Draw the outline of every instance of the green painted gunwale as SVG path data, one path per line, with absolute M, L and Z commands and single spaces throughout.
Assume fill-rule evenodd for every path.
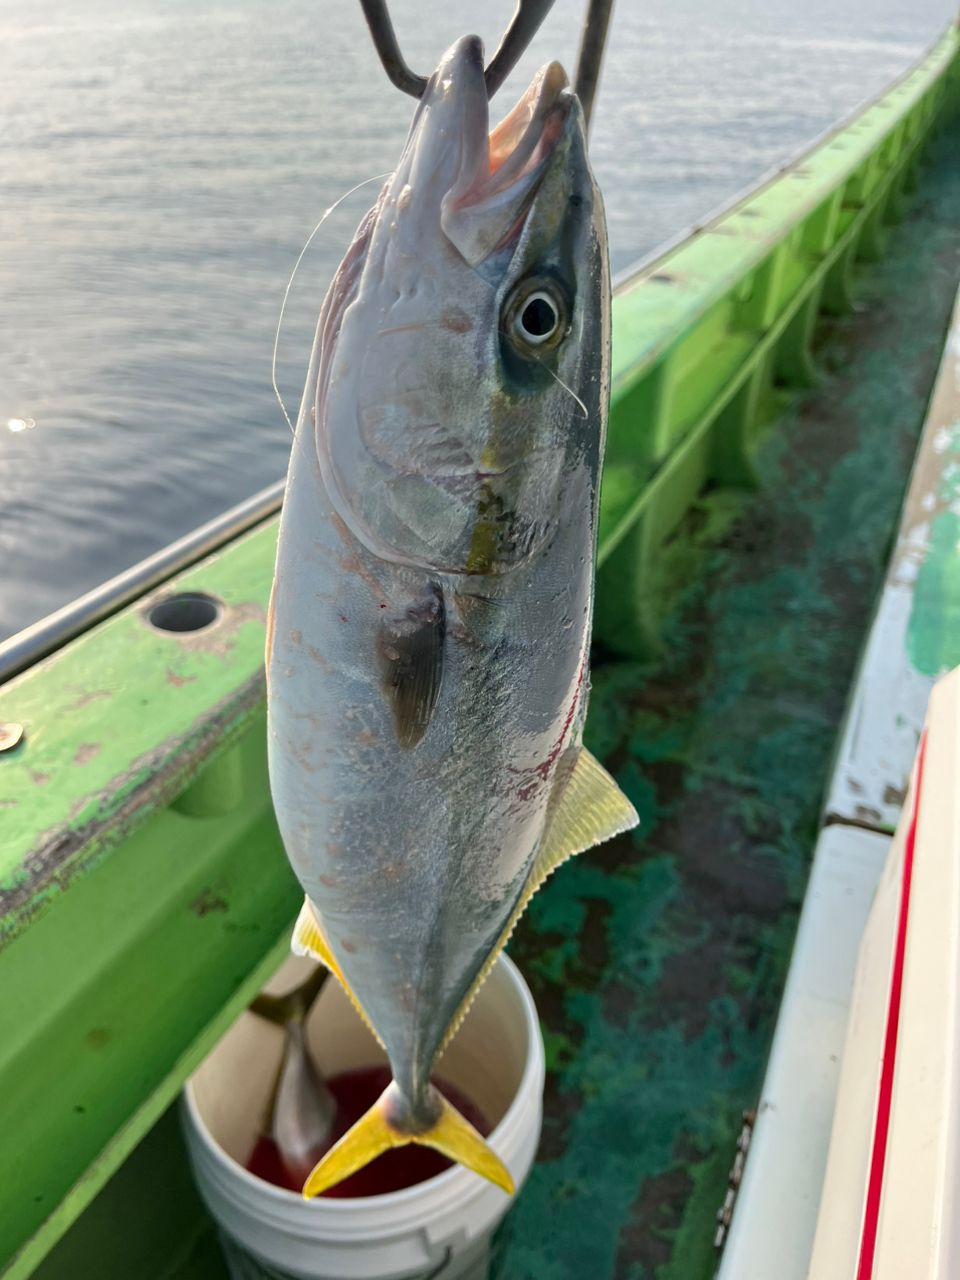
M 740 229 L 744 204 L 713 226 L 688 311 L 663 314 L 665 354 L 679 354 L 688 337 L 700 363 L 681 360 L 682 379 L 712 392 L 711 407 L 673 422 L 639 412 L 665 403 L 655 350 L 640 341 L 636 376 L 627 375 L 623 354 L 631 324 L 649 326 L 650 297 L 674 287 L 652 276 L 672 273 L 696 244 L 682 244 L 616 300 L 611 484 L 606 487 L 600 612 L 631 595 L 634 612 L 600 638 L 637 654 L 663 629 L 665 656 L 657 664 L 637 660 L 598 666 L 590 731 L 594 748 L 611 761 L 648 822 L 639 841 L 621 841 L 558 875 L 536 902 L 513 950 L 532 977 L 549 1036 L 551 1073 L 543 1160 L 505 1231 L 500 1274 L 549 1276 L 543 1224 L 563 1219 L 563 1241 L 597 1260 L 585 1273 L 646 1279 L 706 1274 L 702 1256 L 707 1207 L 725 1161 L 738 1101 L 749 1102 L 757 1084 L 805 867 L 805 815 L 828 755 L 849 675 L 822 633 L 825 602 L 809 615 L 819 620 L 806 632 L 818 669 L 829 672 L 827 706 L 801 681 L 801 706 L 777 702 L 790 647 L 805 631 L 785 625 L 808 598 L 797 565 L 768 565 L 767 594 L 714 588 L 724 569 L 724 542 L 797 476 L 786 470 L 786 424 L 756 452 L 756 424 L 770 409 L 774 346 L 782 367 L 808 376 L 814 314 L 795 327 L 788 267 L 819 217 L 807 184 L 786 173 L 756 198 L 785 202 L 759 242 Z M 27 726 L 24 745 L 0 758 L 0 1185 L 20 1189 L 15 1211 L 0 1214 L 0 1257 L 6 1278 L 30 1275 L 172 1100 L 189 1069 L 213 1043 L 283 952 L 284 936 L 298 902 L 283 859 L 264 782 L 262 632 L 276 527 L 271 521 L 183 575 L 158 594 L 201 589 L 226 603 L 224 618 L 195 636 L 160 635 L 147 626 L 148 599 L 108 620 L 0 691 L 0 717 Z M 957 33 L 951 32 L 911 75 L 857 121 L 802 161 L 807 168 L 822 150 L 849 151 L 852 169 L 838 163 L 835 230 L 847 218 L 831 294 L 834 306 L 846 302 L 850 263 L 883 247 L 885 219 L 914 175 L 920 146 L 956 88 Z M 842 658 L 852 660 L 910 456 L 885 444 L 882 429 L 891 425 L 866 382 L 889 391 L 889 354 L 845 372 L 865 396 L 854 411 L 859 433 L 876 419 L 863 459 L 840 458 L 835 477 L 798 462 L 804 518 L 814 531 L 821 577 L 827 545 L 841 558 L 862 608 L 844 620 Z M 734 924 L 718 963 L 729 990 L 716 990 L 692 1039 L 683 1002 L 670 1017 L 671 984 L 692 947 L 710 948 L 709 914 L 699 912 L 705 889 L 698 884 L 688 902 L 680 858 L 688 855 L 717 891 Z M 925 231 L 945 245 L 958 220 L 950 154 L 938 143 L 940 188 Z M 681 473 L 685 483 L 662 498 L 660 524 L 637 517 L 635 488 L 624 505 L 623 470 L 659 485 Z M 711 470 L 682 470 L 708 430 L 713 480 L 761 478 L 761 496 L 713 489 L 697 500 Z M 685 846 L 684 823 L 701 839 L 738 851 L 730 888 Z M 888 341 L 935 347 L 943 327 L 932 303 Z M 865 515 L 864 531 L 843 535 L 850 493 L 883 491 Z M 782 649 L 749 629 L 759 607 L 783 614 Z M 762 795 L 782 793 L 790 829 L 763 838 L 772 818 Z M 751 901 L 741 876 L 776 879 L 775 904 Z M 716 299 L 734 293 L 753 327 L 731 328 Z M 764 939 L 738 945 L 736 921 L 768 917 Z M 637 1133 L 612 1104 L 635 1097 L 650 1131 Z M 899 406 L 918 428 L 924 390 L 915 388 Z M 670 1070 L 685 1075 L 682 1096 L 669 1098 Z M 749 686 L 763 684 L 762 713 L 750 710 Z M 719 661 L 725 676 L 720 689 L 704 683 Z M 914 243 L 909 271 L 933 248 Z M 752 1025 L 741 1026 L 742 1004 L 755 1002 Z M 907 297 L 910 274 L 886 283 Z M 756 373 L 746 402 L 724 417 Z M 813 273 L 829 250 L 807 253 Z M 749 275 L 731 278 L 729 253 Z M 748 353 L 772 334 L 760 361 Z M 621 1241 L 597 1253 L 603 1233 Z
M 704 484 L 751 484 L 756 432 L 764 421 L 772 384 L 802 389 L 815 381 L 809 350 L 819 313 L 842 314 L 851 307 L 851 273 L 855 261 L 877 261 L 883 253 L 889 223 L 897 219 L 933 121 L 956 92 L 958 35 L 953 28 L 908 72 L 882 96 L 759 189 L 704 226 L 624 285 L 614 302 L 612 397 L 601 515 L 595 636 L 627 657 L 656 651 L 661 639 L 657 605 L 650 588 L 660 549 Z

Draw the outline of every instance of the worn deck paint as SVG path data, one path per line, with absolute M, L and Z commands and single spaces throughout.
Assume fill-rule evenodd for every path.
M 956 301 L 885 580 L 865 646 L 825 806 L 826 822 L 849 822 L 892 833 L 896 827 L 936 678 L 960 663 L 960 289 Z
M 944 375 L 942 401 L 937 407 L 942 420 L 937 433 L 936 448 L 943 461 L 930 520 L 930 552 L 920 567 L 914 591 L 914 600 L 907 629 L 907 650 L 913 665 L 925 675 L 934 676 L 960 663 L 960 563 L 956 554 L 960 541 L 960 306 L 958 302 L 954 326 L 951 332 Z M 940 605 L 944 598 L 954 603 L 947 612 Z
M 821 385 L 785 414 L 758 455 L 759 493 L 716 492 L 701 499 L 664 555 L 664 577 L 697 563 L 696 581 L 671 610 L 665 658 L 655 666 L 613 661 L 596 667 L 587 739 L 608 761 L 641 813 L 643 832 L 578 859 L 541 892 L 510 949 L 531 986 L 545 1025 L 549 1067 L 545 1128 L 539 1163 L 499 1238 L 498 1280 L 587 1275 L 614 1280 L 706 1280 L 713 1272 L 713 1215 L 723 1197 L 742 1113 L 757 1097 L 816 830 L 821 795 L 859 649 L 878 587 L 960 273 L 960 143 L 955 132 L 936 143 L 931 174 L 885 262 L 866 277 L 856 316 L 831 323 L 820 349 Z M 956 573 L 957 545 L 937 571 Z

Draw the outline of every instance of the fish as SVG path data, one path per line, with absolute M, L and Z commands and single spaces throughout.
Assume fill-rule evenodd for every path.
M 610 299 L 604 207 L 589 165 L 582 109 L 559 63 L 545 65 L 509 114 L 490 133 L 481 41 L 467 35 L 445 53 L 419 101 L 398 165 L 355 233 L 322 304 L 291 453 L 267 628 L 268 738 L 271 789 L 282 841 L 306 898 L 293 935 L 293 951 L 319 959 L 335 974 L 386 1052 L 393 1080 L 378 1101 L 312 1169 L 302 1193 L 315 1196 L 392 1147 L 425 1143 L 512 1193 L 513 1176 L 495 1151 L 430 1082 L 433 1069 L 536 889 L 567 858 L 636 825 L 637 813 L 612 778 L 583 746 L 600 477 L 609 393 Z
M 282 1028 L 284 1041 L 282 1057 L 263 1134 L 272 1143 L 278 1159 L 287 1177 L 301 1185 L 317 1162 L 316 1155 L 331 1145 L 330 1138 L 336 1116 L 336 1100 L 312 1062 L 306 1041 L 305 1026 L 311 1008 L 328 976 L 326 969 L 316 969 L 296 987 L 280 996 L 261 992 L 249 1006 L 252 1013 Z

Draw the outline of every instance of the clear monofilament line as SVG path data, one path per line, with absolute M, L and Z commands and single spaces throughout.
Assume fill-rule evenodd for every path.
M 277 383 L 277 360 L 281 329 L 290 291 L 302 260 L 316 235 L 329 216 L 346 200 L 358 190 L 375 181 L 381 181 L 391 176 L 389 171 L 368 178 L 360 182 L 342 195 L 330 206 L 326 209 L 303 246 L 296 261 L 286 285 L 278 318 L 272 355 L 271 376 L 272 386 L 284 416 L 292 433 L 295 433 L 295 427 L 288 413 Z
M 545 369 L 564 390 L 568 392 L 578 405 L 581 411 L 584 420 L 588 420 L 590 415 L 587 407 L 582 400 L 559 376 L 559 375 L 544 362 L 541 366 Z

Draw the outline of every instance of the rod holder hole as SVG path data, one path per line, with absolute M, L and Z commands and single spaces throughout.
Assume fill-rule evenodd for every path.
M 219 620 L 224 609 L 220 601 L 203 593 L 179 593 L 159 601 L 151 606 L 146 613 L 147 622 L 157 630 L 169 633 L 194 633 L 207 629 Z

